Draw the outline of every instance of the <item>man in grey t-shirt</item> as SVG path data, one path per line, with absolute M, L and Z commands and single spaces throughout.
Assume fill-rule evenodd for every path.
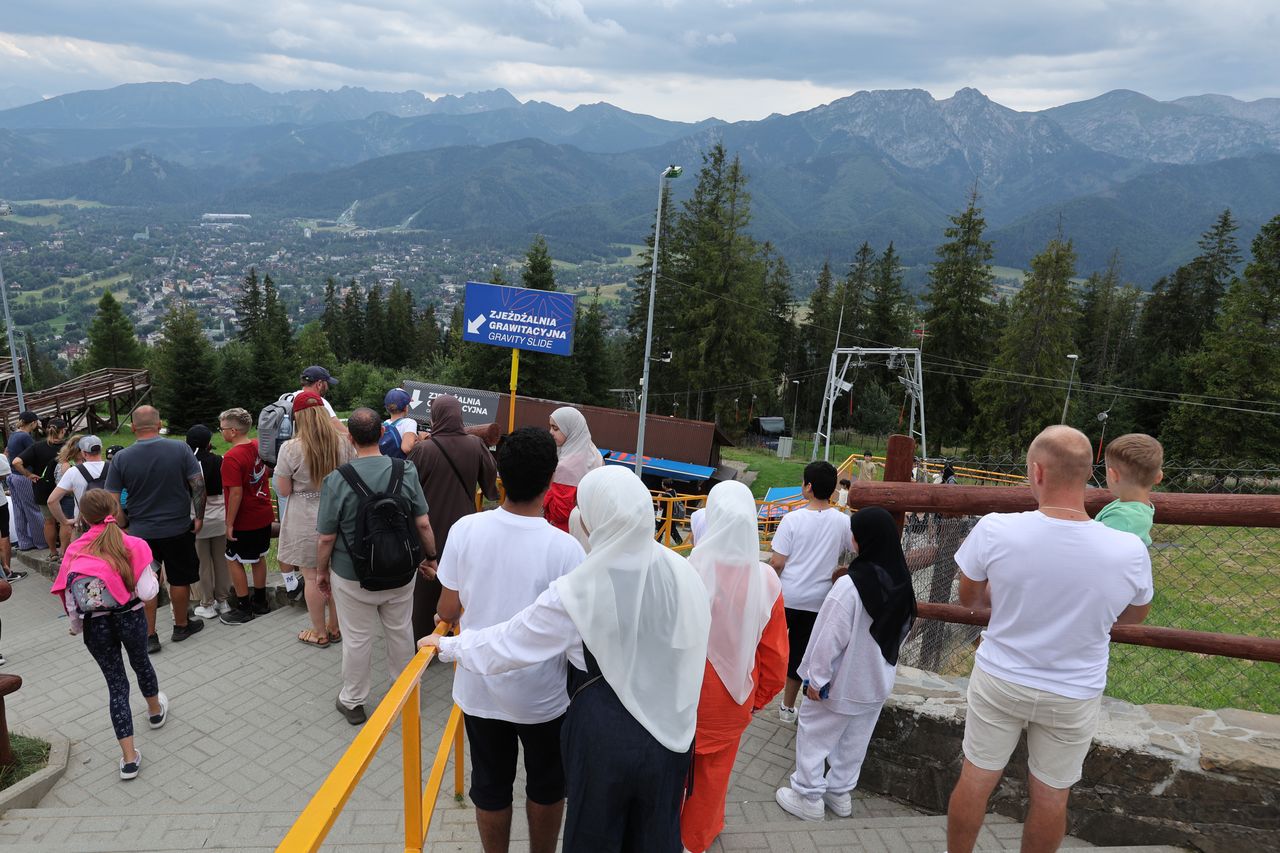
M 158 411 L 149 405 L 134 410 L 131 426 L 138 441 L 116 454 L 108 471 L 106 489 L 119 495 L 125 493 L 125 513 L 129 534 L 145 539 L 151 548 L 158 576 L 169 583 L 174 625 L 172 640 L 179 643 L 203 628 L 202 620 L 188 620 L 189 586 L 199 580 L 199 561 L 195 547 L 195 536 L 202 527 L 206 500 L 206 489 L 201 466 L 185 443 L 164 439 L 159 433 L 161 422 Z M 146 603 L 149 652 L 154 653 L 161 649 L 155 626 L 156 604 L 154 599 Z M 194 523 L 189 512 L 194 503 Z

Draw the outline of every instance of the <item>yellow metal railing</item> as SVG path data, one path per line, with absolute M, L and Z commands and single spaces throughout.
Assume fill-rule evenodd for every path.
M 319 849 L 397 718 L 401 719 L 405 831 L 404 850 L 419 853 L 423 849 L 451 751 L 453 755 L 455 796 L 461 797 L 464 786 L 464 765 L 462 711 L 454 705 L 445 727 L 425 789 L 422 785 L 421 700 L 421 677 L 435 656 L 435 649 L 420 650 L 403 671 L 289 831 L 277 849 L 286 853 L 311 853 Z M 436 628 L 436 634 L 445 634 L 451 626 L 446 622 Z

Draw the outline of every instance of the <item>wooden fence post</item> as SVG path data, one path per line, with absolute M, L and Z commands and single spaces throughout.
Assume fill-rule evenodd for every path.
M 883 478 L 885 482 L 910 482 L 916 444 L 910 436 L 896 434 L 889 436 L 886 452 L 886 459 Z M 905 512 L 894 512 L 893 516 L 901 536 L 905 522 Z

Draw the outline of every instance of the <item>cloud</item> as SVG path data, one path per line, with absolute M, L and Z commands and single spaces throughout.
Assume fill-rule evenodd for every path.
M 1250 98 L 1280 95 L 1280 14 L 1273 0 L 1221 0 L 1217 3 L 1164 0 L 1157 9 L 1147 0 L 1026 0 L 1022 3 L 866 0 L 855 5 L 843 0 L 543 0 L 347 0 L 336 4 L 313 0 L 206 0 L 196 5 L 133 0 L 86 4 L 79 0 L 7 4 L 0 26 L 0 81 L 48 94 L 148 80 L 187 80 L 215 76 L 275 89 L 360 85 L 383 89 L 413 88 L 435 95 L 504 86 L 521 98 L 536 98 L 570 106 L 594 98 L 675 118 L 757 118 L 772 112 L 792 112 L 864 88 L 924 88 L 943 98 L 962 86 L 974 86 L 1013 108 L 1034 109 L 1128 87 L 1162 99 L 1210 91 Z

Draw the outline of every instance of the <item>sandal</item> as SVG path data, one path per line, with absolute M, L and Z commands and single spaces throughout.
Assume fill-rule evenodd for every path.
M 342 643 L 342 637 L 340 629 L 328 632 L 328 640 L 332 643 Z
M 305 629 L 299 632 L 297 639 L 301 642 L 305 644 L 317 647 L 324 648 L 329 645 L 329 638 L 325 634 L 309 629 Z

